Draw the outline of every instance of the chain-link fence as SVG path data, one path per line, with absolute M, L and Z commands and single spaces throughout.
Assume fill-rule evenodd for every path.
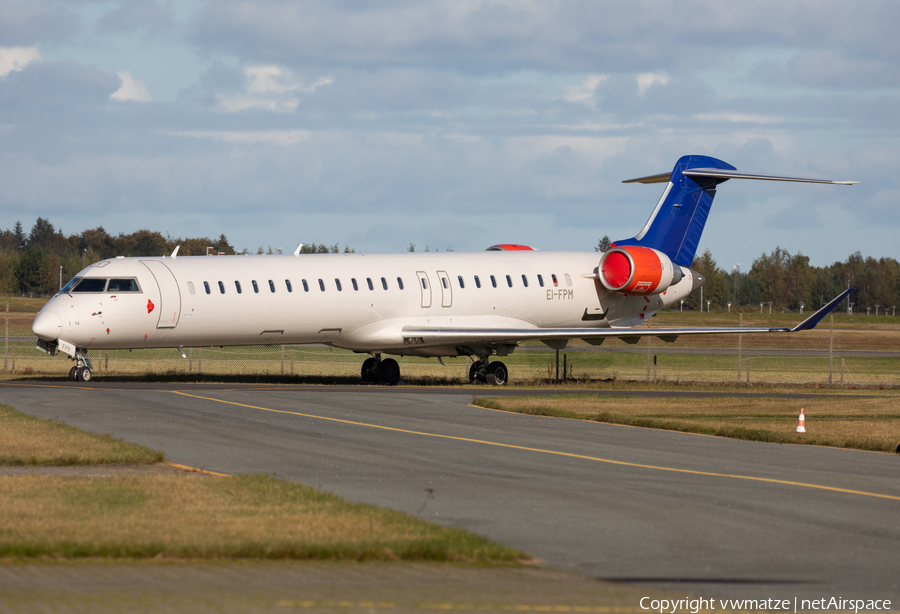
M 643 337 L 635 345 L 613 338 L 596 347 L 575 339 L 559 352 L 537 342 L 521 346 L 509 356 L 498 358 L 508 366 L 511 382 L 562 378 L 600 380 L 610 379 L 657 382 L 774 383 L 840 385 L 900 385 L 900 327 L 836 327 L 827 318 L 815 330 L 794 334 L 762 334 L 683 336 L 671 344 L 654 337 Z M 321 345 L 265 346 L 184 348 L 184 359 L 177 349 L 119 350 L 91 350 L 95 377 L 142 375 L 252 375 L 357 378 L 365 355 Z M 51 357 L 35 348 L 36 339 L 30 330 L 34 315 L 7 314 L 4 318 L 4 374 L 65 376 L 73 363 L 61 355 Z M 423 380 L 466 381 L 470 362 L 466 357 L 437 359 L 398 357 L 403 378 L 409 381 Z

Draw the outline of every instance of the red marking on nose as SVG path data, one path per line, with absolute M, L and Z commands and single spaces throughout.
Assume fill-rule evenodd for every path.
M 147 307 L 148 313 L 148 314 L 153 311 L 154 307 L 155 307 L 152 301 L 148 299 Z

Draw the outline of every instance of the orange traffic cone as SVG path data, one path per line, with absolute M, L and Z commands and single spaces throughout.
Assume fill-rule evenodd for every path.
M 805 417 L 803 407 L 801 410 L 799 417 L 798 424 L 796 430 L 797 433 L 806 433 L 805 422 Z

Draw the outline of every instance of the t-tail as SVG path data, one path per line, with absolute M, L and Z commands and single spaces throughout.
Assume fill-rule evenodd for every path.
M 672 172 L 629 180 L 623 183 L 668 183 L 652 214 L 645 225 L 635 237 L 613 242 L 614 249 L 632 246 L 650 248 L 663 253 L 674 263 L 683 267 L 690 267 L 695 255 L 719 184 L 731 179 L 748 179 L 850 185 L 857 181 L 838 181 L 741 172 L 726 162 L 708 156 L 690 155 L 679 159 Z

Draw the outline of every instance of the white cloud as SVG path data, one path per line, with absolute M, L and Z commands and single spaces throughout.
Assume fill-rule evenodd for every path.
M 648 88 L 655 84 L 666 85 L 672 80 L 669 75 L 665 73 L 641 73 L 636 76 L 639 94 L 643 96 L 646 92 Z
M 43 59 L 37 47 L 0 47 L 0 77 L 4 77 L 14 71 L 21 71 L 29 64 Z
M 142 81 L 135 79 L 131 76 L 130 71 L 120 71 L 116 73 L 120 78 L 122 83 L 119 89 L 114 92 L 110 97 L 115 100 L 124 101 L 131 101 L 148 102 L 153 100 L 146 87 Z
M 243 68 L 246 77 L 245 94 L 218 95 L 219 107 L 226 112 L 237 112 L 250 109 L 260 109 L 274 112 L 285 113 L 294 111 L 301 100 L 293 93 L 312 93 L 321 86 L 331 84 L 334 80 L 329 77 L 321 77 L 309 83 L 288 69 L 273 65 L 248 65 Z
M 580 85 L 564 87 L 562 97 L 565 101 L 583 104 L 591 108 L 595 108 L 594 93 L 599 84 L 608 78 L 607 75 L 597 74 L 587 75 Z
M 311 133 L 304 130 L 272 130 L 268 131 L 164 131 L 166 135 L 214 140 L 233 144 L 244 143 L 262 143 L 286 146 L 296 144 L 309 138 Z

